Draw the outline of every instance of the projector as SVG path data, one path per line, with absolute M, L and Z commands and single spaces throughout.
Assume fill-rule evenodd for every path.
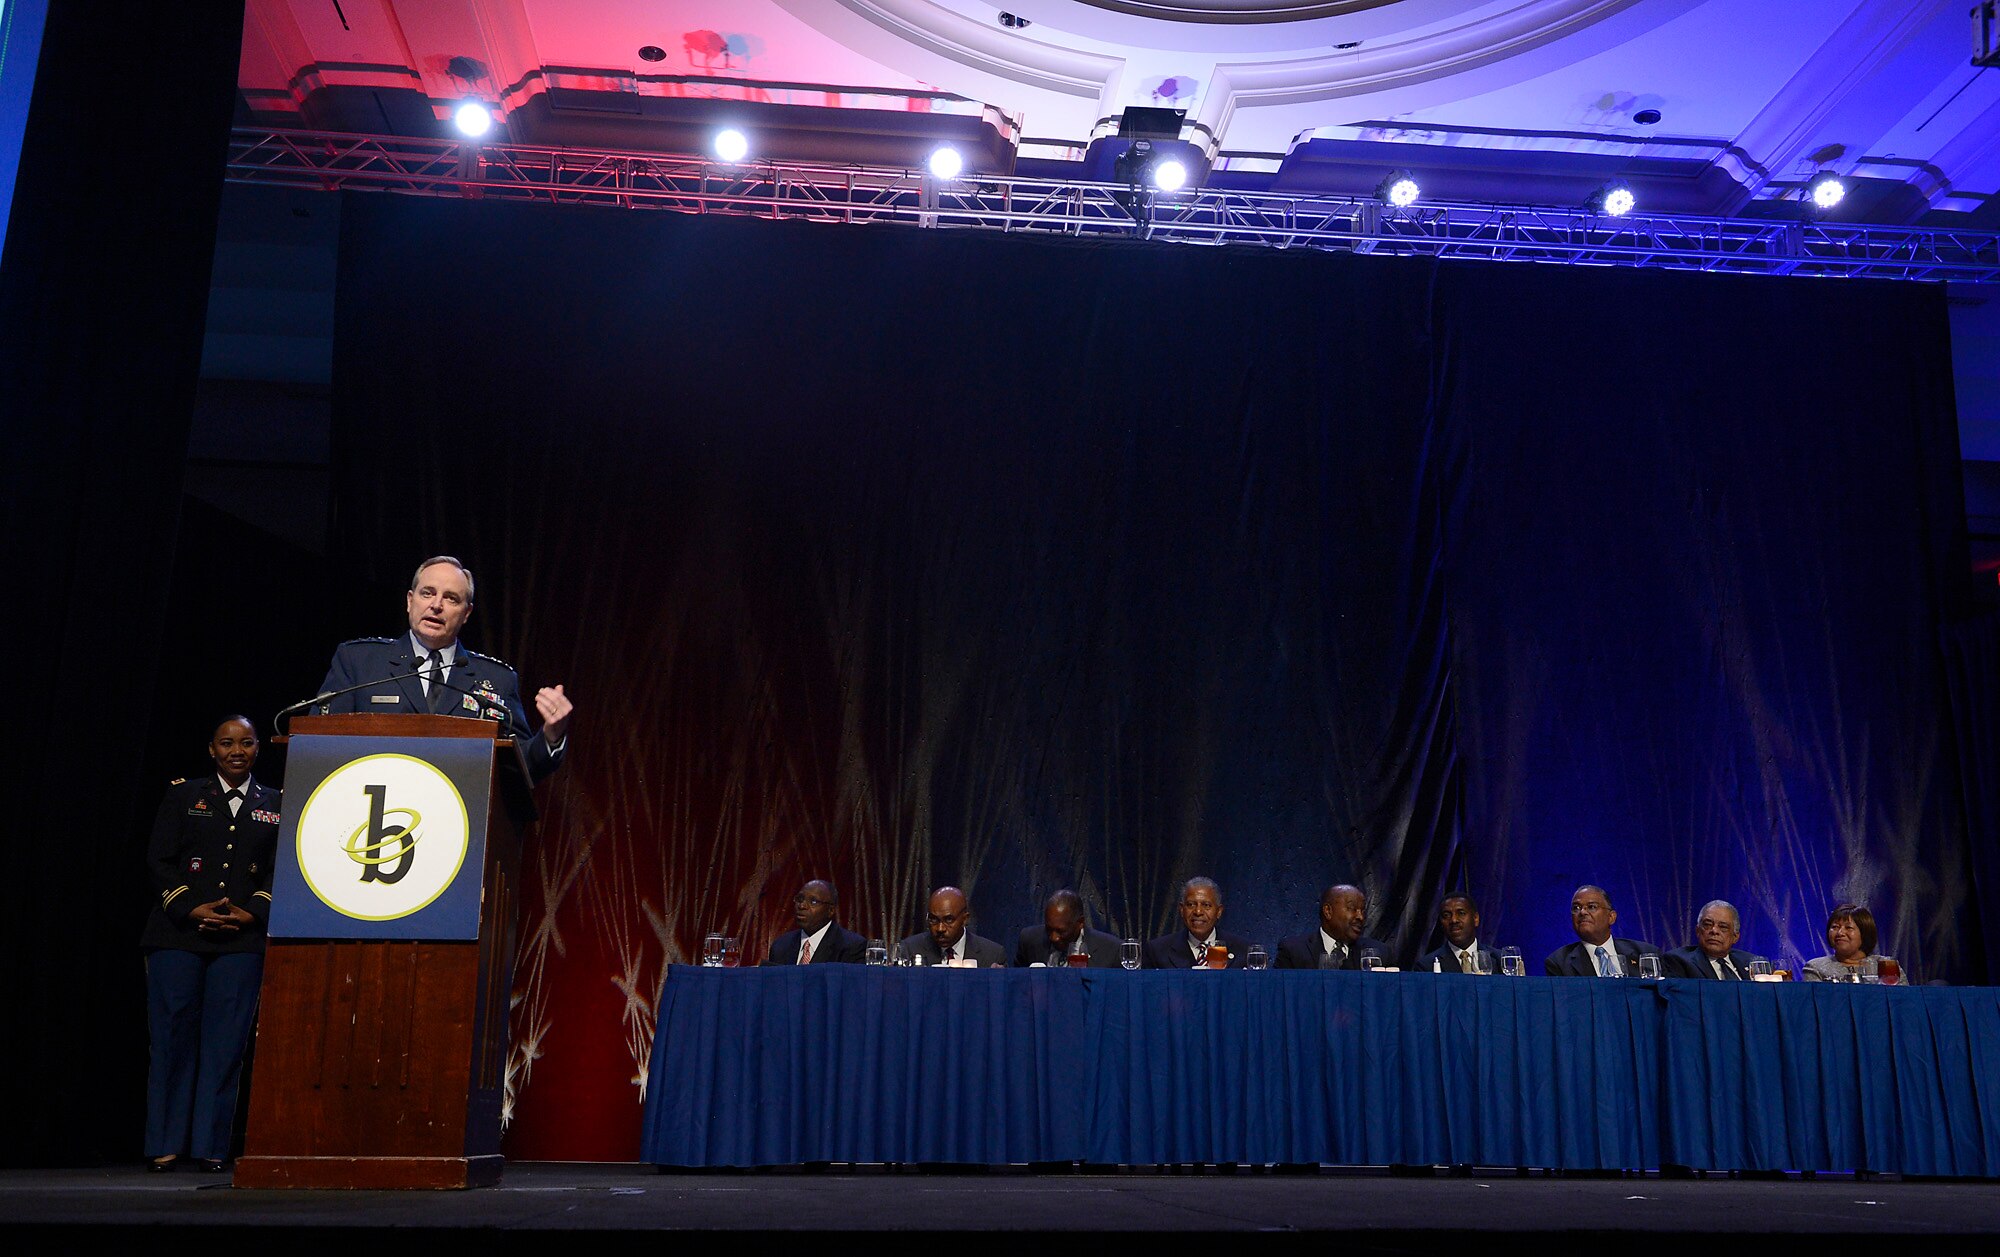
M 1982 0 L 1969 11 L 1972 20 L 1974 51 L 1972 64 L 1982 68 L 2000 67 L 2000 12 L 2000 3 L 1995 0 Z

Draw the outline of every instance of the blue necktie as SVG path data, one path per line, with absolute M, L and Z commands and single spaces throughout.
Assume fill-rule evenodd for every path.
M 1597 959 L 1599 976 L 1614 976 L 1612 963 L 1606 948 L 1602 945 L 1598 945 L 1594 948 Z

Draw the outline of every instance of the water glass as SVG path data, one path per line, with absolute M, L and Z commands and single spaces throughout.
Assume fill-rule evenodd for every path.
M 701 964 L 706 967 L 719 967 L 722 961 L 723 935 L 711 932 L 705 936 L 701 953 Z
M 1269 967 L 1269 957 L 1266 948 L 1261 944 L 1252 944 L 1247 952 L 1246 961 L 1246 967 L 1251 970 L 1263 970 Z
M 1482 948 L 1473 952 L 1471 959 L 1472 968 L 1471 972 L 1476 975 L 1491 976 L 1494 971 L 1494 956 L 1489 950 Z
M 1519 948 L 1510 946 L 1502 949 L 1500 953 L 1502 974 L 1512 977 L 1521 977 L 1526 975 L 1525 962 Z
M 1373 949 L 1365 949 L 1360 956 L 1360 968 L 1364 971 L 1374 971 L 1383 967 L 1383 959 L 1379 952 Z
M 1129 970 L 1136 970 L 1140 967 L 1141 957 L 1141 944 L 1137 939 L 1127 938 L 1121 943 L 1120 960 L 1122 968 Z
M 1655 953 L 1646 953 L 1637 957 L 1636 968 L 1638 978 L 1650 980 L 1659 980 L 1662 976 L 1661 957 Z
M 884 966 L 888 964 L 889 955 L 887 946 L 883 940 L 877 939 L 872 939 L 867 942 L 864 959 L 864 964 L 872 966 Z
M 1880 984 L 1882 980 L 1879 968 L 1879 959 L 1874 956 L 1866 956 L 1862 959 L 1857 979 L 1864 984 Z
M 1749 962 L 1748 973 L 1753 979 L 1761 977 L 1768 977 L 1773 975 L 1774 971 L 1772 963 L 1767 960 L 1760 959 Z
M 723 941 L 720 956 L 720 963 L 722 967 L 739 967 L 741 960 L 741 947 L 740 940 L 734 937 L 725 937 Z

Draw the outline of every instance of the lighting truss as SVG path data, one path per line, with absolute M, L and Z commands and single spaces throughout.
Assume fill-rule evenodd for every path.
M 968 175 L 944 182 L 918 170 L 761 161 L 733 165 L 702 157 L 286 130 L 243 129 L 233 132 L 226 177 L 234 182 L 736 215 L 842 223 L 880 223 L 1080 236 L 1130 234 L 1134 225 L 1118 184 Z M 1233 244 L 1391 255 L 1769 274 L 2000 284 L 2000 233 L 1953 229 L 1636 214 L 1614 219 L 1576 208 L 1433 203 L 1397 210 L 1368 197 L 1294 196 L 1207 189 L 1155 195 L 1150 239 L 1200 245 Z

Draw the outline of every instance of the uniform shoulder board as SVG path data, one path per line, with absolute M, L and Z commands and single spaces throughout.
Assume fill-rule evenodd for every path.
M 177 786 L 185 783 L 187 779 L 183 777 L 178 777 L 173 779 L 169 782 L 169 786 Z
M 379 637 L 366 637 L 349 640 L 341 643 L 342 646 L 358 644 L 386 644 L 394 642 L 396 638 Z
M 497 666 L 508 671 L 517 671 L 511 665 L 497 658 L 486 654 L 461 647 L 463 653 L 471 657 Z

